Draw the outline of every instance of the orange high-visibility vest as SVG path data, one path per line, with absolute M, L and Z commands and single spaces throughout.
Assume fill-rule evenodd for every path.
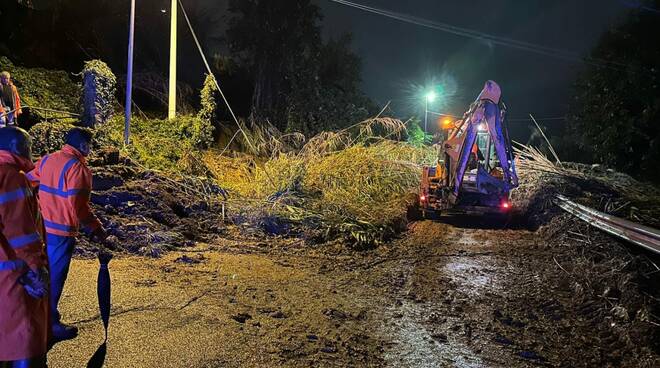
M 46 233 L 63 236 L 76 236 L 80 230 L 90 233 L 102 226 L 91 210 L 89 203 L 92 186 L 92 174 L 86 163 L 84 156 L 72 146 L 66 145 L 59 151 L 43 157 L 37 162 L 35 169 L 27 175 L 28 179 L 34 183 L 39 183 L 39 204 L 44 221 Z
M 10 361 L 26 359 L 46 354 L 48 331 L 48 298 L 37 299 L 29 297 L 18 280 L 29 268 L 36 270 L 47 265 L 47 259 L 43 245 L 42 237 L 39 231 L 37 202 L 32 193 L 30 184 L 21 170 L 28 170 L 24 160 L 6 151 L 0 151 L 0 361 Z M 27 164 L 32 164 L 27 159 Z

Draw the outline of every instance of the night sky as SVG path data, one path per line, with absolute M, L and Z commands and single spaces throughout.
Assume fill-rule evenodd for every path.
M 530 112 L 538 118 L 563 116 L 567 113 L 572 83 L 585 64 L 507 47 L 426 28 L 370 13 L 326 0 L 313 0 L 321 9 L 324 17 L 322 24 L 325 38 L 348 33 L 353 34 L 353 49 L 363 60 L 362 90 L 380 106 L 390 101 L 393 113 L 403 119 L 413 116 L 423 117 L 424 109 L 423 91 L 431 86 L 442 86 L 447 97 L 432 106 L 432 110 L 460 116 L 474 99 L 487 79 L 493 79 L 501 85 L 504 99 L 508 106 L 510 120 L 525 119 Z M 639 0 L 489 0 L 450 1 L 432 0 L 351 0 L 357 3 L 470 29 L 494 35 L 568 51 L 585 57 L 595 45 L 602 33 L 622 20 Z M 531 130 L 530 121 L 510 121 L 510 128 L 514 139 L 525 140 Z M 548 120 L 541 123 L 552 133 L 560 133 L 563 122 L 559 120 Z M 226 9 L 226 0 L 197 0 L 216 9 Z
M 323 25 L 326 36 L 350 32 L 354 38 L 354 49 L 363 59 L 363 90 L 378 103 L 383 104 L 391 100 L 393 109 L 401 117 L 423 113 L 424 108 L 420 90 L 430 85 L 442 85 L 447 96 L 444 102 L 434 106 L 435 110 L 460 115 L 477 95 L 486 79 L 496 80 L 502 87 L 510 118 L 525 118 L 530 112 L 539 117 L 557 117 L 566 114 L 571 91 L 571 85 L 583 64 L 510 48 L 421 27 L 324 0 L 316 0 L 324 15 Z M 630 9 L 630 1 L 616 0 L 549 1 L 545 0 L 481 0 L 459 1 L 420 0 L 412 1 L 388 0 L 353 0 L 363 4 L 483 32 L 587 55 L 603 32 L 621 20 Z M 528 122 L 511 122 L 512 134 L 522 138 L 529 132 Z M 553 130 L 562 121 L 547 121 L 543 123 Z

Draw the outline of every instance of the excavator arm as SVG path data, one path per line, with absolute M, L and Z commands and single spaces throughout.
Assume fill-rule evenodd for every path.
M 506 107 L 500 100 L 500 88 L 494 81 L 488 81 L 478 98 L 470 107 L 461 120 L 457 121 L 447 135 L 448 139 L 441 144 L 441 157 L 439 166 L 424 168 L 420 195 L 420 204 L 426 209 L 451 209 L 463 207 L 500 210 L 510 208 L 510 190 L 518 186 L 518 182 L 511 143 L 505 123 Z

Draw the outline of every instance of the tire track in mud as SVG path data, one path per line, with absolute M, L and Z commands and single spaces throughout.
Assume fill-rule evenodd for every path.
M 341 247 L 278 246 L 278 239 L 259 240 L 252 243 L 231 241 L 169 254 L 157 260 L 131 256 L 117 259 L 112 263 L 114 315 L 107 367 L 139 366 L 148 367 L 193 366 L 218 367 L 244 366 L 267 367 L 482 367 L 607 366 L 613 351 L 619 357 L 632 352 L 608 326 L 594 331 L 603 315 L 602 299 L 589 304 L 577 302 L 569 276 L 556 262 L 573 271 L 567 248 L 554 248 L 542 234 L 521 230 L 478 229 L 427 221 L 412 224 L 405 237 L 373 250 L 360 252 Z M 77 260 L 63 300 L 65 314 L 80 322 L 81 337 L 56 347 L 51 356 L 54 367 L 80 366 L 97 347 L 102 325 L 98 322 L 93 283 L 98 269 L 95 260 Z M 195 262 L 185 262 L 188 252 L 198 252 Z M 156 303 L 151 309 L 139 309 Z
M 498 240 L 511 234 L 510 230 L 489 230 L 463 229 L 440 223 L 427 221 L 415 224 L 408 237 L 395 244 L 397 248 L 415 254 L 392 265 L 390 289 L 390 293 L 397 296 L 395 305 L 385 310 L 386 318 L 396 322 L 382 326 L 381 333 L 390 337 L 393 343 L 385 349 L 385 359 L 389 366 L 423 367 L 464 367 L 525 366 L 535 365 L 539 363 L 518 359 L 495 340 L 483 323 L 493 319 L 493 297 L 503 289 L 502 280 L 511 269 L 507 263 L 500 260 L 497 253 L 507 250 L 501 248 Z M 514 237 L 529 240 L 533 239 L 534 235 L 522 230 Z

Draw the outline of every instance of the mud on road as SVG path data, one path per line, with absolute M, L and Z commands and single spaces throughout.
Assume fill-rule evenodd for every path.
M 112 261 L 113 305 L 107 362 L 107 367 L 261 367 L 360 366 L 423 367 L 660 366 L 657 345 L 626 340 L 616 330 L 626 321 L 602 320 L 599 304 L 586 305 L 576 297 L 570 273 L 574 272 L 540 234 L 524 230 L 475 229 L 427 221 L 413 224 L 403 238 L 376 250 L 358 253 L 339 247 L 308 248 L 294 240 L 252 241 L 231 237 L 153 259 L 133 256 L 120 257 Z M 75 340 L 58 344 L 49 355 L 50 367 L 83 367 L 102 339 L 102 327 L 98 316 L 95 293 L 96 261 L 75 260 L 62 302 L 64 318 L 80 326 L 80 336 Z

